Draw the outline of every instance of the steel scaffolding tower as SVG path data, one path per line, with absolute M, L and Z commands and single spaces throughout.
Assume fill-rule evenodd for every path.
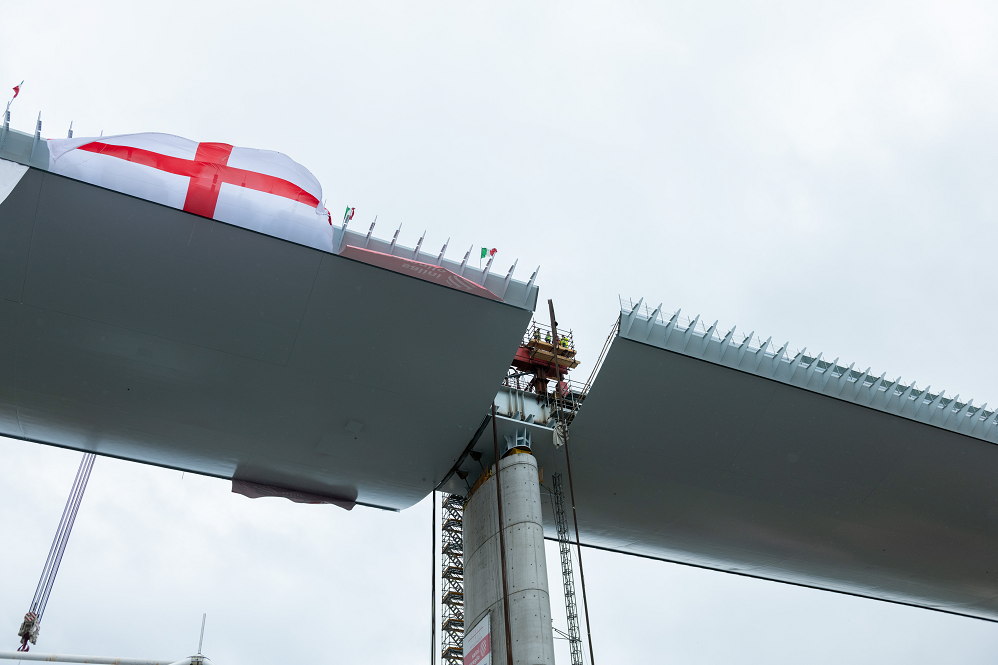
M 466 498 L 458 495 L 450 494 L 443 499 L 441 509 L 441 567 L 442 611 L 441 662 L 447 665 L 463 665 L 464 609 L 463 528 L 463 512 Z
M 567 519 L 564 507 L 564 498 L 561 474 L 553 473 L 552 477 L 554 514 L 557 528 L 563 580 L 571 658 L 572 665 L 583 665 L 583 657 L 580 627 L 575 595 L 574 580 Z

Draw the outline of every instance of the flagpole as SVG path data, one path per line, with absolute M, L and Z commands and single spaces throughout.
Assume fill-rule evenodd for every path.
M 3 123 L 2 136 L 0 136 L 0 147 L 5 143 L 7 127 L 9 123 L 9 109 L 13 101 L 18 95 L 22 86 L 23 86 L 24 80 L 22 80 L 18 85 L 13 88 L 14 94 L 11 99 L 7 103 L 3 118 Z
M 23 85 L 23 79 L 21 83 L 14 87 L 14 94 L 10 100 L 7 103 L 3 117 L 2 127 L 0 127 L 0 149 L 2 149 L 6 139 L 9 123 L 9 109 L 14 99 L 18 96 L 20 89 Z
M 14 87 L 14 94 L 8 102 L 6 107 L 6 111 L 9 111 L 9 108 L 12 102 L 18 95 L 22 86 L 23 86 L 24 80 Z M 6 115 L 5 118 L 6 120 Z

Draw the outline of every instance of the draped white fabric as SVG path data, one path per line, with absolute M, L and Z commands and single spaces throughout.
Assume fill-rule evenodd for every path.
M 220 143 L 200 143 L 169 134 L 143 133 L 115 136 L 49 140 L 49 171 L 58 174 L 310 247 L 327 251 L 332 248 L 332 231 L 328 212 L 322 204 L 322 188 L 312 172 L 280 152 L 236 147 Z

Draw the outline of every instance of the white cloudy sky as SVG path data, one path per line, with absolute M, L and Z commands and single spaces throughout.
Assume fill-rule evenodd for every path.
M 585 360 L 594 358 L 615 317 L 618 293 L 778 339 L 981 402 L 998 403 L 998 358 L 990 350 L 995 323 L 996 179 L 998 175 L 998 7 L 984 2 L 685 3 L 563 2 L 450 3 L 69 2 L 0 1 L 0 84 L 27 82 L 12 109 L 14 127 L 29 131 L 42 110 L 45 136 L 62 137 L 72 119 L 77 136 L 152 131 L 284 151 L 318 175 L 333 211 L 355 205 L 361 225 L 378 215 L 383 237 L 403 223 L 400 241 L 412 246 L 425 228 L 428 246 L 496 246 L 500 271 L 518 257 L 521 278 L 540 263 L 542 298 L 554 297 L 562 324 L 574 328 Z M 274 662 L 428 662 L 429 501 L 401 514 L 302 506 L 230 495 L 225 482 L 99 458 L 46 618 L 40 650 L 177 658 L 195 649 L 201 612 L 209 612 L 205 649 L 218 665 Z M 614 555 L 591 553 L 586 561 L 598 662 L 785 663 L 985 663 L 998 650 L 998 625 Z M 0 623 L 11 649 L 74 474 L 78 453 L 0 439 Z

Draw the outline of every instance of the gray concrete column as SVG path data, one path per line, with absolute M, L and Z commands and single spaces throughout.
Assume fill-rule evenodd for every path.
M 502 488 L 511 641 L 514 665 L 554 665 L 553 637 L 545 553 L 537 463 L 530 453 L 512 453 L 500 461 Z M 469 631 L 489 612 L 492 636 L 492 662 L 496 665 L 506 665 L 506 640 L 503 606 L 495 478 L 494 474 L 476 489 L 466 504 L 463 519 L 464 538 L 465 630 Z

